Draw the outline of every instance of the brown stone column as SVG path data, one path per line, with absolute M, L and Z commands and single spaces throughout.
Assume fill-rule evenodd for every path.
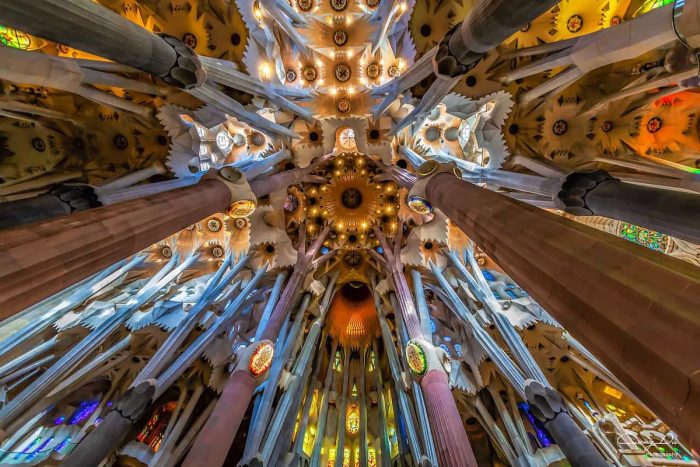
M 183 467 L 195 467 L 210 466 L 215 467 L 224 465 L 228 453 L 237 433 L 240 424 L 243 419 L 258 383 L 256 379 L 245 369 L 241 369 L 233 373 L 208 420 L 198 435 L 193 445 L 183 463 Z
M 438 369 L 429 371 L 419 382 L 423 393 L 440 466 L 451 467 L 478 467 L 475 458 L 457 407 L 450 389 L 446 373 Z
M 207 180 L 195 185 L 135 200 L 99 208 L 21 227 L 0 231 L 0 319 L 6 318 L 76 283 L 178 231 L 201 220 L 214 213 L 223 211 L 230 205 L 231 193 L 226 184 L 217 180 Z
M 612 371 L 623 383 L 693 448 L 700 449 L 700 277 L 700 269 L 681 261 L 463 181 L 448 173 L 440 173 L 428 181 L 425 190 L 426 197 L 469 236 L 521 286 Z

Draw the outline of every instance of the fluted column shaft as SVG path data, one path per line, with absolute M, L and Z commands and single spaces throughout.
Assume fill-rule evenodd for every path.
M 419 381 L 424 396 L 427 412 L 431 415 L 429 419 L 432 433 L 434 437 L 439 465 L 446 467 L 462 467 L 469 466 L 478 467 L 457 407 L 450 389 L 447 376 L 443 370 L 431 370 Z
M 244 368 L 233 373 L 210 416 L 199 434 L 182 465 L 186 467 L 217 466 L 223 465 L 229 450 L 234 440 L 241 422 L 243 419 L 258 383 L 256 379 Z
M 96 209 L 8 230 L 0 231 L 0 320 L 10 316 L 175 233 L 217 212 L 223 211 L 230 205 L 231 193 L 225 184 L 217 180 L 206 180 L 199 184 L 160 194 Z
M 700 332 L 700 271 L 688 264 L 463 181 L 447 173 L 439 173 L 428 181 L 425 190 L 428 200 L 454 222 L 520 285 L 595 355 L 635 394 L 664 420 L 687 443 L 697 449 L 700 445 L 700 350 L 696 339 Z

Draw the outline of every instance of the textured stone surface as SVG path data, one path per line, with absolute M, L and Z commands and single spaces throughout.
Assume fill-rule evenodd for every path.
M 700 348 L 697 344 L 700 328 L 700 270 L 692 265 L 476 186 L 446 174 L 439 174 L 430 181 L 426 189 L 427 198 L 445 213 L 521 286 L 612 371 L 619 379 L 692 447 L 700 448 Z
M 423 393 L 440 466 L 451 467 L 478 467 L 458 410 L 450 389 L 447 376 L 443 370 L 431 370 L 421 380 L 420 385 Z
M 214 213 L 222 211 L 230 204 L 230 193 L 224 183 L 211 180 L 188 187 L 143 198 L 7 230 L 0 231 L 0 318 L 8 317 L 167 237 L 197 222 Z

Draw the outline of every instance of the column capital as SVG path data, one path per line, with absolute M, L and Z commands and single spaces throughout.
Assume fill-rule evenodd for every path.
M 476 66 L 478 60 L 473 61 L 468 65 L 462 64 L 450 49 L 449 44 L 454 34 L 459 35 L 462 24 L 458 23 L 446 33 L 438 46 L 438 49 L 433 60 L 433 69 L 435 74 L 447 76 L 454 78 L 463 75 Z
M 169 71 L 164 75 L 159 76 L 168 84 L 184 89 L 190 89 L 202 86 L 206 80 L 206 73 L 196 52 L 176 37 L 162 33 L 157 34 L 175 51 L 176 59 Z
M 461 171 L 454 162 L 446 163 L 441 163 L 434 160 L 429 160 L 420 165 L 417 170 L 418 178 L 411 189 L 407 199 L 407 203 L 410 208 L 417 213 L 423 215 L 430 214 L 433 210 L 432 204 L 427 200 L 426 189 L 429 182 L 436 176 L 442 173 L 451 173 L 460 180 L 462 176 Z
M 231 195 L 229 206 L 226 213 L 235 218 L 247 217 L 253 213 L 256 208 L 256 196 L 250 186 L 244 174 L 240 169 L 230 166 L 226 166 L 219 169 L 210 169 L 202 178 L 202 180 L 215 180 L 225 184 Z
M 588 216 L 595 215 L 593 211 L 588 205 L 586 197 L 601 184 L 610 181 L 620 181 L 603 170 L 596 170 L 594 171 L 579 171 L 570 173 L 563 177 L 558 185 L 555 185 L 552 198 L 557 208 L 568 213 L 581 216 Z
M 567 413 L 563 400 L 560 394 L 551 387 L 545 386 L 536 380 L 528 379 L 525 386 L 525 393 L 527 401 L 533 414 L 544 423 L 549 422 L 557 417 L 561 413 Z

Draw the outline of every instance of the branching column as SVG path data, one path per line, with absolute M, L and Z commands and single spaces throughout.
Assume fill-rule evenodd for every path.
M 256 378 L 247 371 L 242 370 L 233 372 L 210 417 L 199 434 L 183 465 L 189 467 L 208 465 L 223 465 L 229 450 L 258 383 Z M 281 328 L 297 298 L 304 279 L 315 265 L 314 258 L 330 230 L 327 226 L 307 249 L 306 247 L 306 229 L 303 224 L 299 230 L 298 255 L 294 270 L 261 335 L 262 340 L 276 341 Z
M 423 376 L 420 382 L 433 435 L 435 439 L 435 445 L 440 465 L 449 466 L 477 466 L 476 461 L 457 407 L 452 395 L 447 376 L 444 369 L 439 366 L 435 366 Z M 410 339 L 425 339 L 411 293 L 404 274 L 400 256 L 403 229 L 400 225 L 393 245 L 389 245 L 388 241 L 379 229 L 375 227 L 375 234 L 380 242 L 386 258 L 385 265 L 394 284 L 398 303 Z M 426 347 L 433 345 L 426 342 Z
M 595 355 L 634 393 L 663 419 L 690 445 L 697 449 L 700 445 L 700 347 L 696 344 L 700 331 L 700 272 L 691 265 L 460 180 L 451 173 L 441 173 L 435 168 L 421 167 L 426 178 L 419 179 L 411 195 L 425 198 L 453 221 L 519 284 Z
M 159 36 L 141 27 L 98 3 L 87 0 L 0 0 L 0 22 L 24 32 L 75 48 L 160 77 L 170 84 L 183 88 L 190 88 L 204 84 L 205 75 L 196 53 L 179 40 L 170 36 Z

